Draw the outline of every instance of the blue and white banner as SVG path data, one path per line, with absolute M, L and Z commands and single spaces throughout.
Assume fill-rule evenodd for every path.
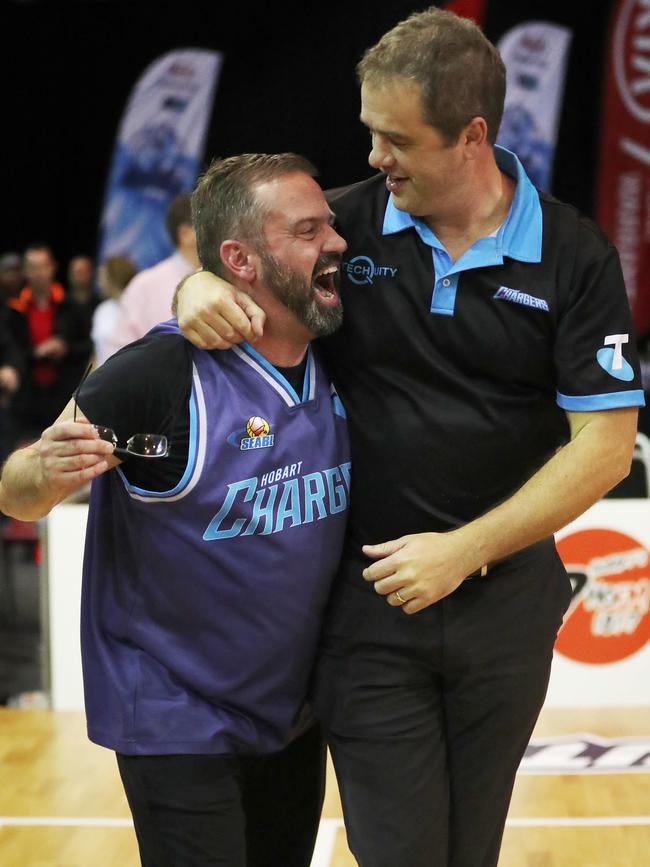
M 567 63 L 572 33 L 570 29 L 553 23 L 538 21 L 529 21 L 508 30 L 497 44 L 507 70 L 507 90 L 503 120 L 497 141 L 501 145 L 514 152 L 522 162 L 532 182 L 544 192 L 550 189 Z
M 173 249 L 165 228 L 165 215 L 170 201 L 180 193 L 191 191 L 195 185 L 202 157 L 222 56 L 219 52 L 196 49 L 184 49 L 170 52 L 160 57 L 149 66 L 135 85 L 119 127 L 101 221 L 98 263 L 112 255 L 128 255 L 140 269 L 153 265 L 170 255 Z

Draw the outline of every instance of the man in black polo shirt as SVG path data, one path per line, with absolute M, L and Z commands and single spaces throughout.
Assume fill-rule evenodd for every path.
M 342 274 L 343 329 L 322 343 L 349 417 L 353 478 L 347 545 L 331 601 L 315 683 L 316 702 L 326 726 L 339 783 L 350 845 L 361 867 L 486 867 L 496 865 L 514 777 L 545 697 L 555 637 L 572 592 L 552 534 L 580 514 L 629 472 L 638 407 L 643 401 L 630 314 L 616 251 L 595 225 L 573 208 L 535 190 L 514 154 L 494 146 L 503 109 L 505 70 L 497 52 L 473 23 L 433 7 L 400 23 L 365 54 L 359 66 L 362 94 L 361 119 L 373 137 L 369 162 L 381 174 L 328 196 L 349 247 Z M 264 318 L 249 301 L 200 274 L 186 282 L 178 312 L 181 325 L 199 345 L 222 348 L 260 333 Z

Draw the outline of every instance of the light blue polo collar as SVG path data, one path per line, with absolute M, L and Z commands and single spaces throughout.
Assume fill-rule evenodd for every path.
M 515 154 L 500 146 L 495 145 L 494 149 L 497 166 L 516 181 L 515 193 L 508 215 L 496 234 L 493 244 L 491 239 L 480 239 L 466 267 L 472 268 L 501 263 L 504 256 L 524 262 L 540 262 L 542 246 L 542 213 L 538 192 L 527 176 L 521 163 Z M 413 227 L 425 243 L 444 252 L 444 246 L 424 221 L 396 208 L 390 195 L 386 208 L 382 231 L 384 235 L 393 234 Z M 458 261 L 459 270 L 464 270 L 461 264 L 467 253 Z

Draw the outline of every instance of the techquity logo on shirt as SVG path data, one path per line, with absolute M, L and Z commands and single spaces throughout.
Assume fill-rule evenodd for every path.
M 376 277 L 387 277 L 394 278 L 398 272 L 398 268 L 389 266 L 379 265 L 375 265 L 372 259 L 366 256 L 360 255 L 343 262 L 343 270 L 351 281 L 358 285 L 372 285 Z
M 605 337 L 604 342 L 604 347 L 599 349 L 596 354 L 597 362 L 607 373 L 616 378 L 623 381 L 630 381 L 634 379 L 634 371 L 630 364 L 623 357 L 622 349 L 623 345 L 629 342 L 629 334 L 613 334 Z

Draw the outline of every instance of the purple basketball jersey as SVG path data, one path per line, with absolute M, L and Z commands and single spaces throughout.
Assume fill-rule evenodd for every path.
M 88 732 L 91 740 L 126 754 L 265 752 L 281 749 L 288 741 L 305 697 L 325 603 L 342 547 L 350 484 L 349 446 L 343 408 L 310 347 L 302 395 L 298 395 L 280 373 L 247 344 L 220 354 L 193 349 L 193 381 L 190 403 L 190 446 L 186 471 L 177 486 L 166 492 L 150 492 L 130 485 L 119 467 L 93 482 L 86 545 L 82 607 L 82 647 Z

